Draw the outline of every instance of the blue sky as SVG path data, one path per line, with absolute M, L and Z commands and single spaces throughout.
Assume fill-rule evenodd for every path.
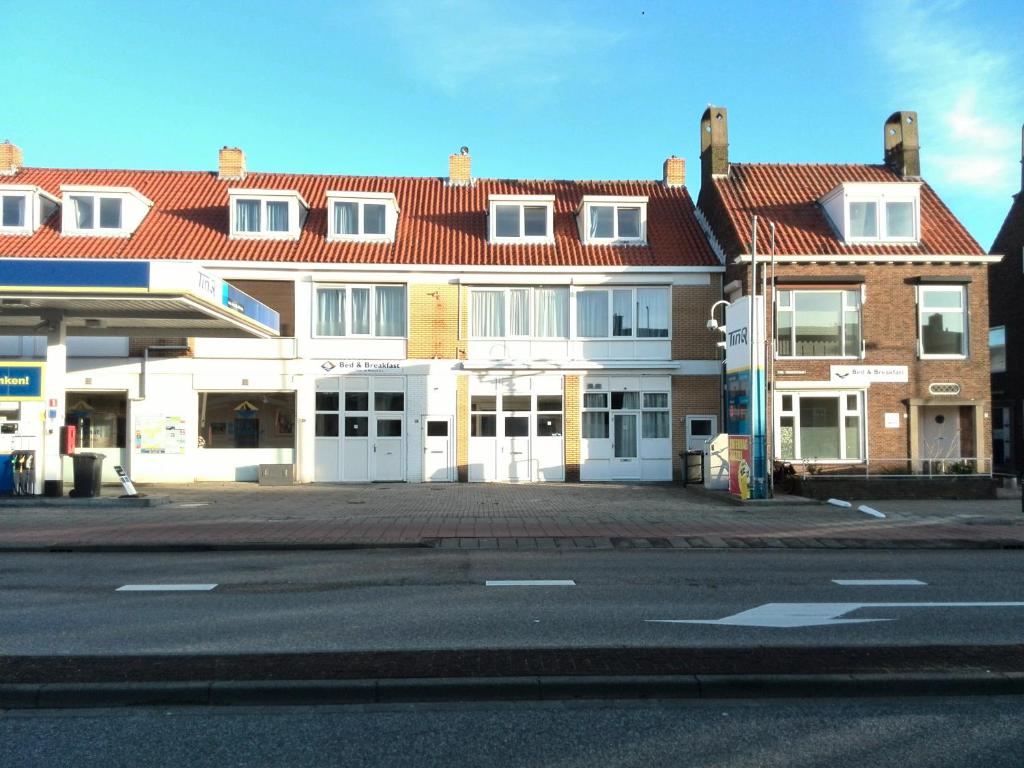
M 51 2 L 46 5 L 0 0 L 6 28 L 0 59 L 7 76 L 0 108 L 0 136 L 22 146 L 28 166 L 213 169 L 220 145 L 242 146 L 252 170 L 429 176 L 445 175 L 448 153 L 468 144 L 478 177 L 553 178 L 660 178 L 662 160 L 672 153 L 686 158 L 691 191 L 699 190 L 699 117 L 709 102 L 729 108 L 731 158 L 751 162 L 881 162 L 883 121 L 893 110 L 911 109 L 919 112 L 923 174 L 987 249 L 1021 184 L 1021 125 L 1024 120 L 1024 3 L 867 0 L 852 2 L 704 2 L 621 0 L 604 2 L 427 0 L 249 2 Z

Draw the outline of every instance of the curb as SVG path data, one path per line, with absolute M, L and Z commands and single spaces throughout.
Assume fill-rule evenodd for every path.
M 155 543 L 80 543 L 0 544 L 0 553 L 144 553 L 337 551 L 399 549 L 422 549 L 472 551 L 628 550 L 634 551 L 696 550 L 711 551 L 734 550 L 801 550 L 805 551 L 868 550 L 1024 550 L 1024 539 L 954 539 L 946 538 L 914 539 L 816 538 L 808 537 L 780 539 L 736 536 L 712 542 L 708 537 L 690 536 L 665 538 L 535 537 L 482 538 L 466 537 L 447 539 L 428 538 L 417 541 L 279 542 L 200 542 L 177 544 Z M 547 544 L 538 543 L 543 538 Z
M 134 497 L 100 496 L 88 498 L 56 497 L 24 496 L 0 497 L 0 508 L 6 507 L 25 508 L 58 508 L 81 509 L 100 508 L 104 509 L 117 508 L 142 508 L 168 505 L 172 500 L 167 496 L 142 496 Z
M 966 672 L 962 673 L 703 675 L 431 678 L 338 680 L 236 681 L 202 681 L 155 683 L 114 683 L 0 684 L 0 710 L 134 707 L 153 706 L 299 706 L 416 703 L 465 701 L 537 701 L 585 699 L 712 699 L 1024 695 L 1024 673 Z

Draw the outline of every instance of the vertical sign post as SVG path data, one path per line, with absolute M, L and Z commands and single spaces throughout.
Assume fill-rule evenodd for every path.
M 734 471 L 732 461 L 733 441 L 741 437 L 746 439 L 748 455 L 746 461 L 749 474 L 749 499 L 765 498 L 766 491 L 765 423 L 766 419 L 764 353 L 762 345 L 753 343 L 755 339 L 764 339 L 764 299 L 760 296 L 753 298 L 754 307 L 751 312 L 751 297 L 745 295 L 726 307 L 726 428 L 729 435 L 730 455 L 730 479 Z M 755 327 L 751 328 L 751 317 Z

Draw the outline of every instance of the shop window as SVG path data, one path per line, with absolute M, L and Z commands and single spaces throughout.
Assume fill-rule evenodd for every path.
M 126 448 L 126 396 L 122 394 L 93 392 L 66 392 L 66 413 L 65 424 L 76 426 L 76 447 L 84 449 L 103 448 Z
M 295 396 L 293 392 L 258 392 L 245 391 L 232 393 L 216 392 L 199 392 L 199 423 L 200 445 L 208 449 L 294 448 Z M 330 429 L 328 421 L 317 418 L 317 429 Z
M 863 437 L 862 400 L 860 393 L 830 392 L 807 392 L 780 395 L 777 399 L 778 458 L 786 460 L 827 461 L 859 460 L 862 456 Z

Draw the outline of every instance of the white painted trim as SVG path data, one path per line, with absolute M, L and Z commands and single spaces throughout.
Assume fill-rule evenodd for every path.
M 600 267 L 570 266 L 531 266 L 515 269 L 508 266 L 464 265 L 332 263 L 286 262 L 296 270 L 345 272 L 362 271 L 425 273 L 454 273 L 464 278 L 462 282 L 468 282 L 474 274 L 505 274 L 510 277 L 523 274 L 554 275 L 563 274 L 570 278 L 580 275 L 610 275 L 720 273 L 725 271 L 725 266 L 667 266 L 661 267 L 639 266 L 604 266 Z M 202 260 L 195 262 L 209 268 L 222 268 L 229 266 L 234 269 L 250 269 L 259 271 L 271 269 L 282 269 L 282 262 L 232 262 L 220 260 Z
M 775 263 L 817 263 L 830 264 L 853 263 L 881 264 L 896 263 L 977 264 L 990 264 L 1000 262 L 1004 256 L 995 254 L 967 255 L 918 254 L 895 255 L 865 254 L 795 254 L 791 255 L 776 255 Z M 733 261 L 738 264 L 750 264 L 751 254 L 739 254 Z M 757 263 L 764 264 L 772 262 L 770 257 L 759 253 Z M 901 245 L 898 243 L 877 243 L 881 245 Z
M 284 199 L 291 198 L 295 199 L 301 203 L 307 210 L 311 207 L 298 190 L 255 188 L 242 188 L 232 187 L 227 189 L 229 198 L 234 196 L 257 197 L 269 199 L 274 198 L 280 198 Z
M 66 193 L 77 194 L 92 194 L 97 196 L 120 195 L 128 195 L 133 197 L 151 208 L 155 203 L 131 187 L 107 186 L 85 185 L 72 185 L 64 184 L 59 187 L 62 194 Z
M 723 366 L 723 362 L 718 360 L 684 360 L 678 362 L 678 371 L 679 375 L 705 376 L 712 375 L 718 376 L 722 374 Z

